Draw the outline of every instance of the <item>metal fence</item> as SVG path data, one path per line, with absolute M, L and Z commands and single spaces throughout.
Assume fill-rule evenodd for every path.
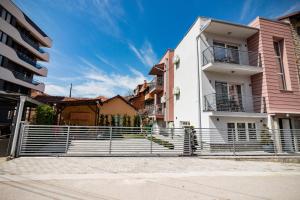
M 212 129 L 176 128 L 153 129 L 149 128 L 125 127 L 74 126 L 56 126 L 34 125 L 22 125 L 20 138 L 17 152 L 18 156 L 82 156 L 148 156 L 163 155 L 170 156 L 213 155 L 294 155 L 298 153 L 300 148 L 300 130 L 295 130 L 243 129 L 230 129 L 226 130 Z

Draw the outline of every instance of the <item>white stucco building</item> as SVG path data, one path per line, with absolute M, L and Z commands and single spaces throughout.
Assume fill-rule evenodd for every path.
M 258 29 L 242 25 L 234 24 L 213 19 L 199 17 L 175 49 L 174 55 L 177 60 L 175 65 L 174 80 L 174 87 L 177 92 L 174 103 L 174 116 L 175 127 L 181 127 L 185 125 L 191 125 L 195 127 L 208 128 L 217 128 L 220 130 L 226 130 L 222 136 L 217 141 L 230 140 L 233 136 L 228 135 L 228 129 L 236 130 L 241 129 L 247 130 L 242 132 L 234 131 L 236 140 L 244 141 L 248 141 L 257 137 L 251 130 L 261 128 L 266 122 L 267 117 L 264 106 L 264 98 L 261 96 L 256 96 L 252 95 L 253 87 L 251 76 L 262 72 L 262 68 L 260 64 L 260 54 L 256 51 L 250 51 L 248 47 L 253 45 L 249 43 L 249 38 L 258 33 Z

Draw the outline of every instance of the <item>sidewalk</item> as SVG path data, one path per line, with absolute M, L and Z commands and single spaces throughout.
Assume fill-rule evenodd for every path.
M 135 200 L 146 199 L 207 199 L 211 200 L 240 199 L 299 199 L 300 193 L 298 189 L 300 184 L 300 164 L 245 161 L 217 160 L 179 157 L 165 158 L 160 157 L 150 158 L 137 157 L 133 158 L 76 158 L 72 157 L 56 158 L 44 158 L 26 157 L 0 163 L 0 199 L 37 199 L 131 199 Z

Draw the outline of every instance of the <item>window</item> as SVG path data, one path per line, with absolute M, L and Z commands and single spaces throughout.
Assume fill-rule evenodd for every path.
M 275 41 L 273 42 L 275 53 L 276 64 L 278 68 L 278 72 L 277 72 L 279 79 L 279 86 L 280 90 L 286 90 L 286 84 L 284 68 L 282 58 L 283 42 L 282 40 L 280 41 Z
M 7 12 L 6 11 L 6 15 L 5 19 L 9 24 L 11 21 L 11 14 Z
M 300 26 L 299 26 L 296 28 L 298 36 L 300 36 Z
M 5 45 L 6 44 L 7 38 L 7 34 L 3 33 L 2 32 L 1 43 L 2 41 Z
M 5 19 L 6 14 L 6 10 L 4 9 L 2 9 L 1 18 Z
M 242 85 L 240 84 L 222 82 L 216 81 L 215 84 L 216 97 L 216 101 L 217 111 L 227 111 L 238 112 L 242 112 L 244 111 L 242 97 Z
M 246 128 L 245 123 L 237 123 L 238 140 L 239 141 L 247 141 L 247 139 Z
M 0 55 L 0 66 L 2 66 L 3 57 L 4 56 Z
M 235 141 L 244 142 L 257 140 L 256 128 L 256 124 L 254 123 L 235 122 L 230 122 L 232 123 L 227 123 L 227 134 L 228 142 L 233 142 L 235 139 Z
M 255 123 L 248 123 L 248 130 L 249 136 L 249 140 L 257 140 L 256 129 Z

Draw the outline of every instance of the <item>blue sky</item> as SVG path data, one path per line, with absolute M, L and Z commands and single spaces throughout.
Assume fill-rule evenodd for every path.
M 54 95 L 68 95 L 70 83 L 73 83 L 73 95 L 82 97 L 111 96 L 118 94 L 125 95 L 139 83 L 152 78 L 147 75 L 151 66 L 156 63 L 168 48 L 174 48 L 194 21 L 197 16 L 205 16 L 238 23 L 247 24 L 257 16 L 262 16 L 272 19 L 296 10 L 300 10 L 300 2 L 296 0 L 213 0 L 205 1 L 193 0 L 87 0 L 15 0 L 14 2 L 53 39 L 53 47 L 47 50 L 50 54 L 50 63 L 42 63 L 48 67 L 48 77 L 43 80 L 46 84 L 46 93 Z

